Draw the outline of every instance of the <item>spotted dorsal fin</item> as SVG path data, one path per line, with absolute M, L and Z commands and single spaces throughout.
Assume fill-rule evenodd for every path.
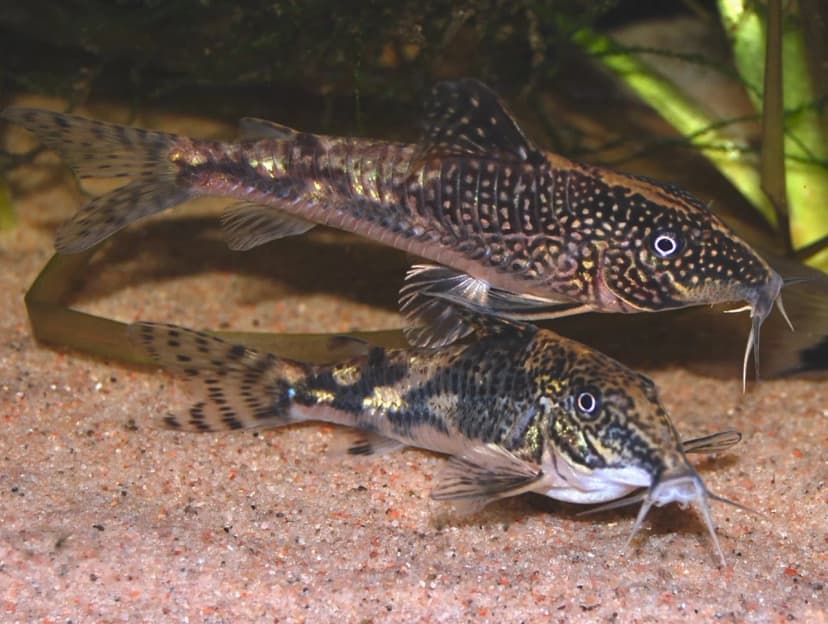
M 527 139 L 518 125 L 494 92 L 481 82 L 473 79 L 464 79 L 457 81 L 440 82 L 435 86 L 426 102 L 422 137 L 415 161 L 421 161 L 432 157 L 465 156 L 485 157 L 538 164 L 544 161 L 542 153 Z

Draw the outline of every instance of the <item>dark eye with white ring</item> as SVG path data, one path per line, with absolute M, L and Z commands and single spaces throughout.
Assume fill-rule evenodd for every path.
M 582 391 L 576 396 L 576 408 L 584 415 L 590 416 L 596 414 L 600 407 L 600 402 L 598 393 L 591 389 Z
M 654 236 L 651 245 L 654 252 L 662 258 L 668 258 L 674 256 L 680 250 L 681 242 L 678 236 L 671 232 L 662 232 Z

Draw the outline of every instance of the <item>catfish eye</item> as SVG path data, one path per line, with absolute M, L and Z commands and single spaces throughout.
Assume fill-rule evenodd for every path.
M 576 408 L 584 415 L 590 416 L 596 414 L 600 406 L 600 402 L 598 393 L 591 389 L 580 392 L 576 398 Z
M 680 250 L 681 244 L 681 240 L 679 236 L 673 232 L 665 231 L 655 235 L 651 243 L 652 248 L 655 253 L 662 258 L 669 258 L 673 256 Z

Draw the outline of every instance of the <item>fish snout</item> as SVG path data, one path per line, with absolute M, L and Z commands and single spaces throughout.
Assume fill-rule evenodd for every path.
M 751 316 L 759 318 L 761 323 L 770 313 L 775 303 L 778 301 L 784 282 L 783 278 L 772 268 L 768 268 L 768 275 L 767 279 L 764 283 L 748 286 L 745 299 L 750 304 L 751 310 Z
M 707 490 L 701 478 L 692 467 L 688 465 L 678 474 L 671 476 L 660 476 L 651 487 L 648 497 L 654 505 L 660 507 L 675 502 L 684 507 L 691 503 L 707 497 Z
M 760 332 L 762 324 L 769 315 L 774 305 L 778 307 L 783 317 L 793 330 L 793 327 L 783 307 L 781 295 L 781 290 L 785 283 L 782 277 L 772 268 L 768 267 L 768 279 L 763 283 L 749 287 L 745 296 L 751 316 L 751 326 L 743 360 L 743 373 L 742 377 L 743 391 L 746 387 L 749 356 L 752 349 L 754 356 L 754 365 L 755 373 L 758 379 L 760 368 Z

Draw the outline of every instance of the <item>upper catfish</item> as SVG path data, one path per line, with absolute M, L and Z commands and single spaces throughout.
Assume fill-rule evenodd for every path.
M 58 249 L 69 252 L 87 249 L 133 221 L 198 196 L 221 196 L 236 200 L 222 218 L 232 248 L 246 249 L 280 237 L 302 233 L 319 223 L 346 230 L 421 256 L 434 264 L 414 268 L 401 294 L 402 310 L 416 324 L 427 327 L 409 334 L 418 345 L 443 345 L 471 331 L 446 302 L 505 318 L 529 320 L 588 312 L 643 312 L 738 300 L 746 301 L 754 316 L 749 348 L 758 342 L 758 328 L 778 298 L 783 279 L 744 241 L 736 235 L 697 198 L 674 186 L 577 163 L 532 145 L 495 94 L 479 81 L 467 79 L 436 84 L 427 102 L 422 139 L 413 145 L 345 137 L 320 136 L 255 119 L 243 119 L 241 140 L 229 143 L 208 141 L 102 123 L 36 109 L 8 108 L 1 116 L 31 130 L 47 145 L 58 150 L 81 177 L 132 177 L 131 183 L 92 200 L 58 231 Z

